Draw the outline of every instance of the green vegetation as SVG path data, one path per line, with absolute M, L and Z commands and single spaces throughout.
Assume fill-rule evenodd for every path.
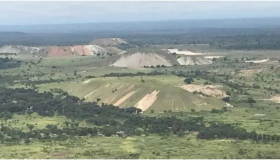
M 277 43 L 277 35 L 265 35 L 263 40 L 260 35 L 232 36 L 208 37 L 204 35 L 200 35 L 195 38 L 191 35 L 175 36 L 176 40 L 168 34 L 159 39 L 158 35 L 127 39 L 133 44 L 121 47 L 129 50 L 136 46 L 151 49 L 158 49 L 175 48 L 205 53 L 212 52 L 223 57 L 213 59 L 213 64 L 206 65 L 178 66 L 169 67 L 161 66 L 149 66 L 139 69 L 108 67 L 108 62 L 112 61 L 114 57 L 107 57 L 103 59 L 99 57 L 63 57 L 59 58 L 47 57 L 41 58 L 24 55 L 18 55 L 13 58 L 0 58 L 0 124 L 0 156 L 6 158 L 155 158 L 280 158 L 279 149 L 280 108 L 278 99 L 280 94 L 279 57 Z M 228 96 L 224 97 L 213 96 L 218 91 L 208 90 L 188 91 L 182 88 L 186 85 L 201 86 L 205 87 L 218 86 Z M 270 57 L 266 62 L 255 63 L 247 61 L 261 60 Z M 147 101 L 143 107 L 138 107 L 142 99 Z
M 20 62 L 18 61 L 16 61 L 11 58 L 6 57 L 4 58 L 0 58 L 0 69 L 15 68 L 20 66 Z

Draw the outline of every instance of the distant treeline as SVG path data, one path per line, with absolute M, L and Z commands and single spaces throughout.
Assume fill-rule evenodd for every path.
M 7 58 L 0 58 L 0 69 L 15 68 L 20 66 L 20 61 L 16 61 L 11 58 L 5 57 Z
M 84 100 L 67 94 L 66 92 L 56 96 L 49 92 L 39 93 L 30 89 L 16 89 L 0 88 L 0 118 L 5 121 L 12 118 L 13 114 L 26 115 L 27 119 L 31 113 L 37 113 L 42 116 L 52 117 L 58 115 L 65 116 L 70 120 L 64 122 L 61 128 L 53 124 L 52 125 L 48 125 L 43 129 L 36 129 L 34 125 L 30 124 L 26 124 L 26 126 L 30 130 L 26 132 L 17 128 L 12 128 L 2 123 L 0 129 L 0 141 L 3 143 L 20 143 L 23 139 L 26 144 L 36 140 L 42 141 L 63 140 L 77 136 L 95 136 L 99 135 L 110 136 L 117 135 L 122 137 L 140 135 L 156 134 L 164 136 L 164 135 L 175 134 L 179 136 L 183 136 L 189 132 L 197 133 L 197 138 L 204 139 L 223 139 L 227 138 L 244 140 L 249 139 L 257 141 L 279 141 L 280 136 L 274 135 L 257 134 L 256 132 L 249 132 L 243 129 L 233 125 L 220 123 L 210 123 L 210 125 L 205 125 L 203 117 L 187 117 L 183 120 L 175 117 L 166 116 L 162 117 L 148 117 L 140 114 L 141 110 L 135 107 L 123 108 L 105 104 L 99 105 L 95 102 L 84 102 Z M 92 127 L 79 127 L 79 120 L 86 120 L 87 123 L 92 125 Z M 11 123 L 20 123 L 18 121 Z
M 17 53 L 8 53 L 4 52 L 6 53 L 0 53 L 0 56 L 17 56 Z
M 158 75 L 162 75 L 166 74 L 164 72 L 152 71 L 153 72 L 146 73 L 142 72 L 132 73 L 111 73 L 103 75 L 102 77 L 123 77 L 132 76 L 130 77 L 137 76 L 153 76 Z
M 205 71 L 196 70 L 187 72 L 177 71 L 179 72 L 172 71 L 167 73 L 167 72 L 160 71 L 154 70 L 155 71 L 144 73 L 146 72 L 129 73 L 111 73 L 103 75 L 102 77 L 119 77 L 136 76 L 149 76 L 164 75 L 168 74 L 175 75 L 179 77 L 184 77 L 186 78 L 192 76 L 190 77 L 202 76 L 206 76 L 211 72 Z

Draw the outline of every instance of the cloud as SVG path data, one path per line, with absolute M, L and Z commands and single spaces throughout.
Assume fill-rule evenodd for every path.
M 280 9 L 280 2 L 165 2 L 149 2 L 145 1 L 139 2 L 116 2 L 118 1 L 110 2 L 87 1 L 83 2 L 75 1 L 54 2 L 32 1 L 27 2 L 17 1 L 8 2 L 0 1 L 0 9 L 2 14 L 0 14 L 0 24 L 4 25 L 7 24 L 37 24 L 60 23 L 75 23 L 98 22 L 136 21 L 144 21 L 180 19 L 198 19 L 221 18 L 231 18 L 254 17 L 261 17 L 280 16 L 279 7 Z

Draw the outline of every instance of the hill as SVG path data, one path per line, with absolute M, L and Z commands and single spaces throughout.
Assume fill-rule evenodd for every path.
M 203 65 L 212 64 L 212 61 L 208 59 L 203 57 L 204 56 L 182 56 L 177 59 L 177 60 L 180 65 Z
M 77 45 L 73 46 L 48 46 L 41 49 L 38 53 L 39 55 L 43 55 L 51 57 L 69 56 L 74 55 L 88 55 L 86 56 L 92 55 L 103 54 L 107 53 L 106 49 L 103 48 L 99 46 L 93 45 Z
M 148 111 L 153 110 L 161 112 L 165 110 L 180 111 L 190 111 L 190 109 L 201 110 L 210 110 L 213 108 L 222 108 L 223 102 L 217 98 L 213 97 L 203 97 L 197 94 L 194 94 L 178 86 L 184 84 L 183 79 L 179 78 L 175 76 L 148 76 L 143 78 L 144 82 L 141 82 L 141 76 L 137 76 L 135 77 L 122 77 L 118 79 L 117 77 L 97 78 L 90 79 L 83 82 L 75 83 L 64 83 L 63 85 L 55 83 L 51 84 L 44 84 L 39 86 L 40 90 L 44 91 L 53 88 L 60 88 L 66 91 L 71 95 L 78 96 L 79 98 L 83 98 L 87 101 L 97 101 L 97 99 L 100 99 L 100 103 L 104 103 L 111 104 L 124 108 L 131 107 L 133 106 L 139 108 L 144 111 Z
M 0 53 L 12 53 L 19 54 L 24 53 L 22 54 L 32 53 L 30 54 L 38 52 L 41 49 L 38 47 L 31 47 L 19 45 L 5 45 L 0 48 Z
M 106 47 L 106 48 L 96 45 L 81 45 L 61 46 L 47 46 L 33 47 L 18 45 L 5 45 L 0 48 L 0 53 L 5 53 L 26 54 L 33 54 L 38 56 L 51 57 L 71 56 L 75 55 L 96 56 L 102 56 L 118 54 L 124 51 L 115 47 Z
M 161 51 L 147 51 L 143 52 L 137 51 L 135 52 L 128 52 L 121 55 L 111 64 L 111 66 L 120 67 L 137 68 L 141 68 L 146 66 L 150 67 L 152 66 L 156 67 L 158 65 L 163 66 L 161 65 L 168 66 L 178 65 L 178 63 L 175 57 L 166 53 L 167 52 Z
M 96 39 L 90 42 L 90 44 L 95 45 L 99 45 L 104 47 L 115 46 L 121 45 L 123 44 L 127 44 L 129 43 L 124 40 L 120 38 L 103 38 L 101 39 Z

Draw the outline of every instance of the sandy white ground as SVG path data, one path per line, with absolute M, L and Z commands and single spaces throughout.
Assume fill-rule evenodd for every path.
M 121 55 L 121 57 L 110 66 L 122 67 L 135 68 L 140 68 L 146 66 L 154 66 L 159 65 L 172 66 L 171 62 L 164 57 L 158 54 L 150 52 L 144 52 L 146 53 L 140 52 L 136 52 L 136 53 L 125 55 Z
M 270 59 L 265 59 L 261 60 L 254 60 L 244 61 L 249 63 L 251 62 L 254 63 L 263 63 L 268 61 Z
M 208 59 L 221 58 L 225 56 L 204 56 L 204 58 Z
M 168 52 L 172 54 L 173 53 L 185 55 L 205 55 L 208 53 L 198 53 L 185 50 L 180 51 L 177 49 L 166 49 Z

